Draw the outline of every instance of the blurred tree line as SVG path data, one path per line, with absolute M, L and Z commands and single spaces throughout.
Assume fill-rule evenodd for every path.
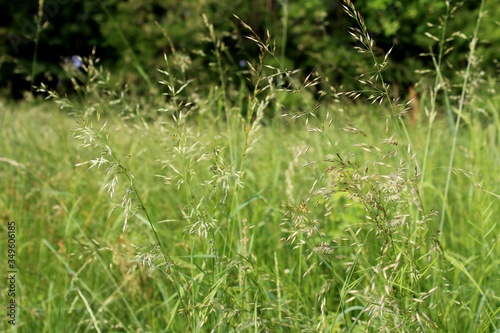
M 57 89 L 64 89 L 68 84 L 61 64 L 66 63 L 75 55 L 88 56 L 94 48 L 104 67 L 116 73 L 119 79 L 143 89 L 156 80 L 158 68 L 164 67 L 163 53 L 170 54 L 173 48 L 183 57 L 186 69 L 184 74 L 206 85 L 218 83 L 219 75 L 214 67 L 214 45 L 209 39 L 209 33 L 202 15 L 206 15 L 222 45 L 222 56 L 227 67 L 224 74 L 236 80 L 245 69 L 246 61 L 257 61 L 259 48 L 243 36 L 250 34 L 232 14 L 236 14 L 265 40 L 267 28 L 276 44 L 276 58 L 288 69 L 300 68 L 302 77 L 314 72 L 334 86 L 355 87 L 357 75 L 371 71 L 373 61 L 352 50 L 355 43 L 347 28 L 355 24 L 342 10 L 340 3 L 335 0 L 195 0 L 188 1 L 166 0 L 36 0 L 0 1 L 0 89 L 2 94 L 21 99 L 25 91 L 30 91 L 32 85 L 44 82 Z M 432 36 L 441 37 L 443 18 L 447 11 L 446 1 L 438 0 L 355 0 L 355 5 L 364 17 L 380 51 L 384 53 L 394 46 L 385 78 L 395 86 L 403 89 L 420 80 L 415 70 L 433 67 L 431 57 L 420 57 L 421 53 L 437 52 L 438 40 Z M 476 23 L 480 0 L 468 0 L 457 3 L 451 2 L 452 11 L 445 37 L 454 48 L 445 57 L 448 70 L 452 73 L 465 64 L 470 35 Z M 498 74 L 498 47 L 500 40 L 500 30 L 496 21 L 500 15 L 497 1 L 486 1 L 488 16 L 482 21 L 479 51 L 483 67 L 491 69 L 490 75 Z

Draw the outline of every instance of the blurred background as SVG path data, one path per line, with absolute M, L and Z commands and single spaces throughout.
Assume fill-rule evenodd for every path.
M 206 16 L 223 45 L 222 49 L 225 62 L 225 74 L 236 82 L 240 81 L 248 63 L 258 58 L 259 50 L 255 43 L 245 38 L 250 33 L 232 14 L 236 15 L 265 40 L 267 29 L 275 46 L 276 60 L 288 69 L 300 69 L 299 75 L 303 78 L 312 73 L 321 77 L 331 87 L 356 88 L 356 75 L 370 71 L 373 61 L 352 50 L 355 42 L 347 30 L 356 23 L 343 12 L 340 3 L 334 0 L 256 0 L 248 1 L 226 0 L 192 0 L 188 1 L 166 0 L 69 0 L 11 1 L 1 0 L 0 5 L 0 96 L 18 100 L 32 96 L 32 85 L 38 86 L 42 82 L 62 93 L 69 92 L 71 85 L 63 65 L 81 66 L 80 57 L 87 57 L 94 48 L 101 65 L 113 73 L 113 80 L 128 84 L 132 91 L 142 93 L 157 81 L 158 71 L 164 62 L 163 55 L 174 51 L 184 57 L 187 79 L 194 78 L 210 87 L 210 82 L 219 82 L 219 75 L 214 65 L 214 47 L 202 15 Z M 445 1 L 427 0 L 356 0 L 355 4 L 364 17 L 380 51 L 384 53 L 394 46 L 385 75 L 396 95 L 406 95 L 409 88 L 424 79 L 418 72 L 425 69 L 433 69 L 432 58 L 420 56 L 436 49 L 442 33 L 440 27 L 448 10 L 451 14 L 446 31 L 450 49 L 445 45 L 448 76 L 452 78 L 457 69 L 452 66 L 465 65 L 469 41 L 462 30 L 470 34 L 476 23 L 480 1 L 468 0 L 446 6 Z M 497 1 L 487 1 L 486 6 L 489 13 L 482 22 L 478 54 L 489 75 L 498 75 L 500 67 L 498 63 L 500 32 L 498 21 L 500 13 Z

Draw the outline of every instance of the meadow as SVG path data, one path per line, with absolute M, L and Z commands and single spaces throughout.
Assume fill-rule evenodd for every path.
M 67 98 L 42 86 L 38 89 L 49 97 L 18 103 L 0 101 L 0 156 L 2 231 L 2 253 L 7 253 L 7 222 L 16 221 L 17 311 L 16 326 L 2 318 L 3 331 L 16 332 L 500 332 L 500 250 L 496 244 L 500 233 L 500 149 L 500 102 L 496 80 L 475 77 L 473 43 L 461 86 L 447 87 L 436 66 L 434 84 L 421 96 L 418 122 L 411 124 L 407 116 L 411 104 L 393 97 L 383 75 L 386 58 L 377 55 L 361 18 L 354 7 L 345 7 L 358 24 L 353 32 L 363 51 L 375 59 L 374 72 L 359 79 L 366 87 L 365 91 L 336 92 L 317 98 L 313 89 L 320 78 L 296 79 L 295 73 L 280 66 L 271 43 L 248 30 L 249 36 L 263 53 L 248 67 L 254 90 L 225 79 L 222 58 L 216 53 L 221 76 L 220 84 L 202 95 L 182 75 L 182 60 L 174 54 L 166 58 L 152 96 L 129 96 L 117 87 L 92 56 L 83 59 L 84 67 L 73 73 L 76 94 Z M 266 56 L 274 60 L 275 67 L 265 64 Z M 8 299 L 2 286 L 2 300 Z

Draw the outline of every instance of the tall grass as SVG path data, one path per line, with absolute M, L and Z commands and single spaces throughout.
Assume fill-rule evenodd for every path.
M 205 96 L 198 96 L 196 79 L 186 76 L 186 60 L 172 45 L 159 72 L 158 87 L 163 93 L 141 106 L 112 82 L 93 55 L 84 59 L 83 72 L 68 68 L 78 97 L 66 98 L 41 87 L 62 109 L 45 112 L 54 104 L 42 103 L 38 107 L 4 105 L 0 168 L 5 190 L 1 202 L 4 220 L 14 219 L 19 222 L 20 308 L 17 326 L 10 331 L 43 332 L 310 332 L 499 332 L 498 263 L 499 206 L 498 145 L 500 99 L 486 90 L 471 90 L 469 81 L 480 25 L 473 33 L 461 97 L 456 106 L 440 70 L 442 51 L 435 62 L 436 83 L 424 108 L 426 126 L 409 127 L 404 119 L 407 105 L 393 98 L 383 72 L 391 53 L 379 54 L 361 15 L 351 1 L 344 1 L 345 12 L 353 18 L 352 34 L 359 50 L 374 62 L 374 73 L 359 73 L 364 91 L 344 92 L 313 101 L 309 92 L 321 79 L 285 68 L 270 32 L 262 38 L 243 22 L 250 40 L 260 48 L 260 57 L 248 63 L 249 88 L 232 83 L 227 76 L 223 55 L 224 46 L 210 22 L 205 18 L 212 59 L 221 82 Z M 441 108 L 457 110 L 455 127 L 451 135 L 445 119 L 438 116 Z M 373 104 L 351 102 L 364 97 Z M 472 94 L 466 103 L 464 92 Z

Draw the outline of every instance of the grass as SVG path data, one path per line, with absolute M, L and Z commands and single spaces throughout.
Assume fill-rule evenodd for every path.
M 222 84 L 205 96 L 198 96 L 172 53 L 161 70 L 160 89 L 166 94 L 141 103 L 116 90 L 91 57 L 86 59 L 84 71 L 75 74 L 76 95 L 70 100 L 49 92 L 61 109 L 51 102 L 3 104 L 0 150 L 2 233 L 7 234 L 7 221 L 17 221 L 17 326 L 3 326 L 13 332 L 310 332 L 500 332 L 498 221 L 500 188 L 498 140 L 500 99 L 486 89 L 473 91 L 468 103 L 459 98 L 456 127 L 451 135 L 447 116 L 439 117 L 439 97 L 448 99 L 440 105 L 454 105 L 439 75 L 431 92 L 424 119 L 416 126 L 407 126 L 402 115 L 405 107 L 391 98 L 383 77 L 384 63 L 373 49 L 367 28 L 353 5 L 346 0 L 346 10 L 358 25 L 351 31 L 377 66 L 374 74 L 361 77 L 376 105 L 355 104 L 345 98 L 359 93 L 348 93 L 316 106 L 307 90 L 314 86 L 315 78 L 299 84 L 293 71 L 283 69 L 270 37 L 262 41 L 247 25 L 249 36 L 263 52 L 248 70 L 254 90 L 238 88 L 225 80 L 219 42 L 210 23 L 206 22 Z M 467 74 L 462 92 L 471 85 Z M 276 66 L 267 65 L 266 56 Z
M 374 301 L 371 297 L 385 294 L 380 275 L 373 281 L 383 242 L 364 230 L 355 235 L 357 226 L 366 229 L 362 207 L 342 208 L 350 199 L 341 192 L 326 199 L 319 195 L 306 202 L 312 185 L 329 165 L 324 159 L 332 149 L 342 155 L 354 151 L 360 160 L 369 159 L 370 154 L 354 148 L 358 138 L 336 127 L 330 130 L 336 139 L 332 146 L 323 144 L 321 135 L 292 126 L 286 129 L 260 128 L 260 140 L 248 155 L 237 203 L 232 194 L 224 202 L 225 186 L 234 191 L 235 183 L 228 142 L 238 142 L 239 138 L 216 125 L 193 124 L 189 126 L 190 140 L 207 143 L 184 152 L 183 161 L 175 156 L 176 167 L 189 169 L 188 186 L 172 178 L 166 186 L 161 177 L 172 177 L 176 173 L 162 168 L 172 143 L 162 128 L 151 126 L 147 131 L 141 126 L 109 120 L 112 146 L 134 174 L 137 187 L 153 221 L 165 221 L 155 226 L 170 259 L 180 272 L 178 277 L 168 274 L 158 252 L 148 247 L 156 241 L 143 214 L 138 212 L 123 233 L 123 212 L 116 210 L 107 218 L 114 203 L 120 203 L 120 198 L 111 200 L 103 185 L 108 181 L 73 165 L 88 158 L 88 153 L 80 150 L 69 129 L 75 121 L 58 111 L 47 112 L 42 106 L 8 106 L 2 117 L 4 130 L 2 170 L 5 190 L 2 199 L 3 221 L 14 219 L 18 222 L 19 308 L 18 331 L 87 331 L 95 325 L 102 331 L 195 331 L 219 327 L 220 332 L 234 329 L 290 331 L 311 330 L 344 331 L 356 326 L 362 329 L 370 318 L 360 312 Z M 477 125 L 461 133 L 456 164 L 474 172 L 474 177 L 456 169 L 446 227 L 443 233 L 444 248 L 422 253 L 423 267 L 405 267 L 391 282 L 392 287 L 407 295 L 404 300 L 426 296 L 425 292 L 437 287 L 435 301 L 426 298 L 418 309 L 423 321 L 431 320 L 435 331 L 495 331 L 498 314 L 498 249 L 495 244 L 499 226 L 495 217 L 499 212 L 498 198 L 474 186 L 480 174 L 484 189 L 495 190 L 499 180 L 495 171 L 499 157 L 493 158 L 498 125 Z M 428 172 L 423 186 L 425 206 L 437 208 L 443 194 L 446 170 L 447 129 L 444 120 L 435 134 L 441 144 L 430 146 Z M 382 121 L 363 139 L 377 144 Z M 424 239 L 434 239 L 437 222 L 430 220 Z M 286 210 L 296 212 L 295 221 L 282 221 Z M 345 301 L 368 290 L 370 299 Z M 404 279 L 411 274 L 423 275 L 409 285 Z M 297 232 L 295 244 L 282 241 Z M 415 137 L 426 137 L 422 129 L 413 129 Z M 185 304 L 180 304 L 178 293 L 187 293 Z M 398 250 L 405 256 L 406 244 L 399 244 Z M 326 209 L 322 200 L 330 200 L 333 207 Z M 404 322 L 405 312 L 397 314 Z M 319 163 L 302 167 L 313 160 Z M 308 146 L 308 152 L 297 157 Z M 364 123 L 363 115 L 357 122 Z

